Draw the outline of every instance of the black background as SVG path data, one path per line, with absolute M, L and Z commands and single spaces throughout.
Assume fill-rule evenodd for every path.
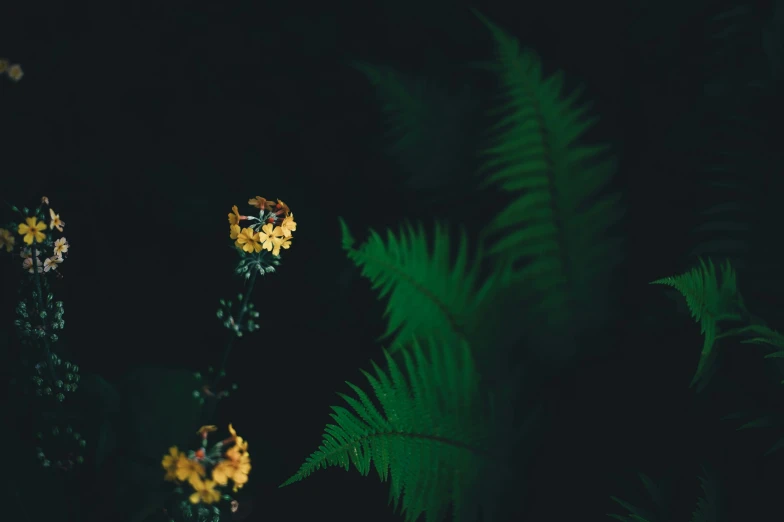
M 137 366 L 182 367 L 198 371 L 218 363 L 226 333 L 215 316 L 218 299 L 234 297 L 243 284 L 232 272 L 236 257 L 226 236 L 226 213 L 255 195 L 285 200 L 300 226 L 277 274 L 258 280 L 254 302 L 271 310 L 260 331 L 238 343 L 227 372 L 240 391 L 220 405 L 219 424 L 233 422 L 253 445 L 254 469 L 245 492 L 254 500 L 253 520 L 310 520 L 313 516 L 351 520 L 398 520 L 386 506 L 387 488 L 376 479 L 332 468 L 285 489 L 276 489 L 318 445 L 329 409 L 346 380 L 363 383 L 357 370 L 378 359 L 383 307 L 341 252 L 337 217 L 341 215 L 360 238 L 368 227 L 380 230 L 405 220 L 470 219 L 459 198 L 434 203 L 408 187 L 393 161 L 383 153 L 383 121 L 373 88 L 347 61 L 378 63 L 454 86 L 471 83 L 482 98 L 493 100 L 494 79 L 464 66 L 494 56 L 489 33 L 468 10 L 473 6 L 540 54 L 547 74 L 563 68 L 569 89 L 582 83 L 600 121 L 592 138 L 612 144 L 621 159 L 615 183 L 625 196 L 626 261 L 616 275 L 623 312 L 591 357 L 571 365 L 541 389 L 552 423 L 529 468 L 519 472 L 530 478 L 515 520 L 605 520 L 607 512 L 622 512 L 609 499 L 610 494 L 644 504 L 635 472 L 669 480 L 684 520 L 697 502 L 701 465 L 709 466 L 723 479 L 731 520 L 759 520 L 782 491 L 781 457 L 761 455 L 776 439 L 765 431 L 738 432 L 720 416 L 750 406 L 761 409 L 772 400 L 756 382 L 766 366 L 759 351 L 744 348 L 728 355 L 721 382 L 697 396 L 688 386 L 702 346 L 698 328 L 648 281 L 688 269 L 700 150 L 690 144 L 687 126 L 702 119 L 696 108 L 704 88 L 707 20 L 727 6 L 695 4 L 677 11 L 664 2 L 647 14 L 628 2 L 403 2 L 341 2 L 310 5 L 249 2 L 139 2 L 3 3 L 0 53 L 23 66 L 26 75 L 19 83 L 0 82 L 0 194 L 5 201 L 31 205 L 45 194 L 64 219 L 71 252 L 54 292 L 65 302 L 67 325 L 63 338 L 85 372 L 98 372 L 111 381 Z M 3 262 L 2 299 L 6 318 L 13 310 L 14 264 Z M 471 197 L 492 210 L 494 201 L 466 185 Z M 728 56 L 722 67 L 740 70 L 745 58 Z M 754 5 L 756 17 L 769 17 L 770 5 Z M 100 499 L 86 499 L 111 520 Z

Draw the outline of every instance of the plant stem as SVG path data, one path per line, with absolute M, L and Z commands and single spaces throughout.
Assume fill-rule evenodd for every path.
M 217 386 L 225 373 L 227 361 L 233 347 L 234 343 L 238 336 L 236 331 L 232 331 L 228 342 L 224 350 L 221 364 L 210 389 L 214 393 L 216 393 Z M 251 275 L 248 286 L 241 301 L 239 314 L 235 323 L 241 330 L 243 320 L 246 314 L 249 310 L 250 297 L 251 297 L 258 271 L 254 270 Z
M 46 361 L 46 365 L 48 369 L 53 393 L 56 391 L 56 385 L 57 377 L 54 371 L 54 363 L 52 359 L 48 336 L 46 328 L 48 323 L 45 318 L 41 317 L 41 312 L 45 312 L 40 279 L 40 274 L 38 271 L 37 251 L 33 242 L 31 246 L 33 271 L 37 297 L 37 301 L 36 305 L 38 318 L 41 322 L 44 329 L 44 337 L 43 337 Z

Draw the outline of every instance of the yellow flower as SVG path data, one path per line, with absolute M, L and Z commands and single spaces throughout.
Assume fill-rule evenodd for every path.
M 212 478 L 218 485 L 224 486 L 227 484 L 229 479 L 233 479 L 235 471 L 235 466 L 232 465 L 232 461 L 228 460 L 222 460 L 212 469 Z
M 20 65 L 14 64 L 9 67 L 7 73 L 8 77 L 13 81 L 18 82 L 22 77 L 24 73 L 23 72 Z
M 237 433 L 233 427 L 233 425 L 229 423 L 229 431 L 232 436 L 233 441 L 235 442 L 235 446 L 232 448 L 237 448 L 241 451 L 247 451 L 248 445 L 247 441 L 244 441 L 242 437 L 237 435 Z
M 289 207 L 282 201 L 279 198 L 274 206 L 274 210 L 277 215 L 285 215 L 289 213 L 290 211 Z
M 259 209 L 264 209 L 265 206 L 267 201 L 266 199 L 259 196 L 256 196 L 255 198 L 248 200 L 248 204 L 249 204 Z
M 259 236 L 250 228 L 244 228 L 239 235 L 235 244 L 239 247 L 241 247 L 243 251 L 250 253 L 254 252 L 258 253 L 262 250 L 262 246 L 259 242 Z
M 181 453 L 178 458 L 176 465 L 176 469 L 175 473 L 178 480 L 183 482 L 189 480 L 194 477 L 204 477 L 206 474 L 204 467 L 198 462 L 188 459 L 185 454 Z
M 239 457 L 235 460 L 230 459 L 223 462 L 229 462 L 231 467 L 233 467 L 232 480 L 234 483 L 233 491 L 236 492 L 248 482 L 248 476 L 251 470 L 251 463 L 249 453 L 245 452 L 237 456 Z
M 291 237 L 286 238 L 282 237 L 273 237 L 272 240 L 273 247 L 272 250 L 272 255 L 279 256 L 281 248 L 289 249 L 291 245 Z
M 177 473 L 176 475 L 178 461 L 181 453 L 176 446 L 172 446 L 169 450 L 169 454 L 164 456 L 161 463 L 166 472 L 164 480 L 174 482 L 177 478 Z
M 11 233 L 11 232 L 4 228 L 0 228 L 0 249 L 5 248 L 7 252 L 11 252 L 15 243 L 15 239 Z
M 47 228 L 46 224 L 38 221 L 35 216 L 26 218 L 26 223 L 18 224 L 18 233 L 24 236 L 23 241 L 30 246 L 34 240 L 39 243 L 43 242 L 46 236 L 41 232 Z
M 201 427 L 200 427 L 198 431 L 196 433 L 203 436 L 207 433 L 213 432 L 217 431 L 217 426 L 213 425 L 205 425 Z
M 6 59 L 2 58 L 1 60 L 0 58 L 0 74 L 2 74 L 6 72 L 9 66 L 9 61 Z
M 57 269 L 57 265 L 63 262 L 63 257 L 56 255 L 45 259 L 44 264 L 44 272 L 48 272 L 49 270 L 53 270 Z
M 294 220 L 293 213 L 289 213 L 283 220 L 280 226 L 283 232 L 284 237 L 291 237 L 293 231 L 296 231 L 296 223 Z
M 232 213 L 228 214 L 229 221 L 230 225 L 237 225 L 242 220 L 247 219 L 247 216 L 239 215 L 238 208 L 235 204 L 232 208 Z
M 283 233 L 281 227 L 273 227 L 272 223 L 268 223 L 262 226 L 261 232 L 258 233 L 258 238 L 261 243 L 261 247 L 269 251 L 272 251 L 274 247 L 273 238 L 278 237 L 282 237 Z
M 53 249 L 55 254 L 61 256 L 68 251 L 69 247 L 67 240 L 63 236 L 54 242 L 54 247 Z
M 236 240 L 240 234 L 241 230 L 240 226 L 238 225 L 230 225 L 230 238 L 234 240 Z
M 63 231 L 63 226 L 66 224 L 60 219 L 59 214 L 57 214 L 50 208 L 49 210 L 51 219 L 50 224 L 50 229 L 56 229 L 61 232 Z
M 215 489 L 216 482 L 212 480 L 203 480 L 197 476 L 193 475 L 189 480 L 189 482 L 195 491 L 190 495 L 189 499 L 192 504 L 197 504 L 200 502 L 207 504 L 211 504 L 220 500 L 220 492 Z

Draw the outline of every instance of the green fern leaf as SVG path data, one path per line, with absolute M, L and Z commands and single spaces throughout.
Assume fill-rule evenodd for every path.
M 409 177 L 407 183 L 410 188 L 417 190 L 428 190 L 441 189 L 453 183 L 456 177 L 463 172 L 466 159 L 463 155 L 468 148 L 468 128 L 472 117 L 476 110 L 476 98 L 466 87 L 456 93 L 426 80 L 412 78 L 391 68 L 354 61 L 353 67 L 362 72 L 376 89 L 387 129 L 388 154 L 398 162 Z
M 423 345 L 413 343 L 411 349 L 403 352 L 402 370 L 389 353 L 384 352 L 388 368 L 386 372 L 373 363 L 375 376 L 363 371 L 379 404 L 374 403 L 369 394 L 351 383 L 347 383 L 355 393 L 355 397 L 339 394 L 350 407 L 333 407 L 331 416 L 335 423 L 327 425 L 321 446 L 281 488 L 303 479 L 319 469 L 338 465 L 348 470 L 352 465 L 364 476 L 374 467 L 382 481 L 390 481 L 390 497 L 401 509 L 405 520 L 413 522 L 423 513 L 429 521 L 443 520 L 450 506 L 455 521 L 475 521 L 480 510 L 488 518 L 492 512 L 492 501 L 481 492 L 491 495 L 487 480 L 498 461 L 489 454 L 492 419 L 478 388 L 478 377 L 467 343 L 453 346 L 431 340 Z
M 753 324 L 741 328 L 733 329 L 723 333 L 720 337 L 739 336 L 751 336 L 750 338 L 742 340 L 741 343 L 762 345 L 771 346 L 778 350 L 765 356 L 768 357 L 781 357 L 778 354 L 784 351 L 784 335 L 762 324 Z
M 692 515 L 691 522 L 719 522 L 720 518 L 719 499 L 716 482 L 714 478 L 704 472 L 704 476 L 699 478 L 703 492 L 703 496 L 698 499 L 697 506 Z
M 488 252 L 504 263 L 514 267 L 518 278 L 526 282 L 523 286 L 531 291 L 547 321 L 557 332 L 567 328 L 581 328 L 575 323 L 594 324 L 605 319 L 608 306 L 608 281 L 619 258 L 619 241 L 607 237 L 608 230 L 620 220 L 619 194 L 597 196 L 605 189 L 615 170 L 615 161 L 606 155 L 608 148 L 604 146 L 583 146 L 578 143 L 595 121 L 585 117 L 588 108 L 577 105 L 578 92 L 563 96 L 563 74 L 544 78 L 539 58 L 531 51 L 521 50 L 517 40 L 476 13 L 490 29 L 497 46 L 498 60 L 492 67 L 499 75 L 505 101 L 497 112 L 502 117 L 491 130 L 496 135 L 492 146 L 483 152 L 486 160 L 480 170 L 487 184 L 513 194 L 515 199 L 490 220 L 486 231 L 497 238 Z
M 356 249 L 346 223 L 341 219 L 343 246 L 351 260 L 372 283 L 380 298 L 389 297 L 385 313 L 388 320 L 388 327 L 381 339 L 394 339 L 389 350 L 394 351 L 415 338 L 453 336 L 469 340 L 475 319 L 475 311 L 481 308 L 497 278 L 492 276 L 480 284 L 478 263 L 470 261 L 468 241 L 465 234 L 461 232 L 455 261 L 451 262 L 452 248 L 449 232 L 445 226 L 436 223 L 432 241 L 429 241 L 422 225 L 415 227 L 404 224 L 397 235 L 388 231 L 386 241 L 372 229 L 366 243 Z M 481 251 L 472 257 L 480 258 Z
M 723 321 L 741 321 L 745 312 L 745 307 L 737 287 L 736 274 L 728 260 L 721 268 L 721 280 L 720 282 L 713 263 L 709 258 L 707 265 L 702 259 L 699 266 L 684 274 L 655 280 L 649 284 L 660 284 L 672 287 L 683 295 L 694 320 L 700 324 L 704 341 L 697 370 L 691 383 L 692 387 L 702 379 L 713 354 L 713 348 L 719 334 L 719 323 Z

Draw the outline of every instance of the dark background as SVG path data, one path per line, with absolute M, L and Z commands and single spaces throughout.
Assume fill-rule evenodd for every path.
M 612 494 L 647 506 L 635 474 L 639 470 L 668 483 L 676 499 L 675 518 L 687 520 L 700 492 L 697 477 L 703 464 L 720 476 L 730 520 L 760 520 L 782 492 L 781 457 L 761 455 L 776 440 L 773 431 L 734 432 L 736 425 L 719 418 L 735 410 L 762 410 L 780 403 L 759 380 L 770 367 L 758 351 L 741 346 L 727 355 L 716 382 L 698 396 L 688 385 L 699 357 L 700 329 L 648 281 L 690 268 L 691 232 L 705 203 L 701 190 L 709 153 L 747 145 L 719 136 L 717 120 L 727 109 L 708 87 L 715 77 L 750 79 L 749 67 L 764 61 L 755 32 L 772 17 L 773 5 L 755 3 L 742 21 L 739 40 L 717 40 L 715 17 L 732 3 L 538 2 L 403 2 L 282 3 L 86 2 L 51 4 L 6 1 L 1 7 L 0 53 L 24 67 L 21 82 L 0 81 L 0 196 L 11 203 L 33 205 L 45 194 L 64 220 L 71 251 L 53 291 L 65 302 L 67 325 L 62 338 L 84 371 L 100 373 L 111 382 L 139 365 L 200 370 L 218 364 L 226 333 L 215 316 L 219 298 L 233 298 L 243 283 L 232 272 L 236 259 L 226 235 L 226 213 L 256 195 L 286 201 L 300 226 L 277 274 L 258 280 L 254 303 L 271 307 L 260 331 L 239 342 L 227 371 L 240 390 L 219 406 L 219 424 L 234 423 L 251 443 L 255 466 L 245 493 L 254 500 L 253 520 L 308 520 L 315 516 L 358 520 L 398 520 L 386 505 L 387 488 L 376 479 L 332 468 L 285 489 L 276 489 L 318 445 L 329 410 L 347 381 L 364 382 L 357 370 L 378 359 L 383 307 L 341 252 L 337 217 L 341 215 L 360 238 L 368 227 L 380 230 L 408 219 L 431 223 L 438 217 L 471 225 L 465 202 L 478 201 L 488 212 L 497 207 L 491 193 L 476 192 L 473 181 L 451 181 L 435 193 L 419 190 L 385 151 L 384 126 L 375 90 L 349 60 L 385 65 L 457 90 L 468 83 L 480 104 L 494 104 L 495 79 L 466 65 L 493 57 L 491 36 L 468 9 L 474 7 L 540 54 L 547 74 L 563 69 L 569 90 L 581 84 L 600 122 L 590 138 L 612 144 L 621 162 L 615 185 L 625 196 L 626 260 L 617 273 L 621 314 L 590 353 L 541 386 L 549 418 L 544 439 L 522 476 L 528 477 L 514 520 L 606 520 L 605 513 L 622 511 L 608 499 Z M 750 103 L 739 120 L 765 136 L 755 144 L 772 152 L 764 176 L 780 176 L 767 110 Z M 757 310 L 776 310 L 778 280 L 748 274 L 747 303 Z M 13 311 L 14 265 L 4 262 L 2 298 L 6 318 Z M 762 176 L 756 164 L 740 176 Z M 751 255 L 776 249 L 775 239 Z M 757 189 L 771 179 L 755 177 Z

